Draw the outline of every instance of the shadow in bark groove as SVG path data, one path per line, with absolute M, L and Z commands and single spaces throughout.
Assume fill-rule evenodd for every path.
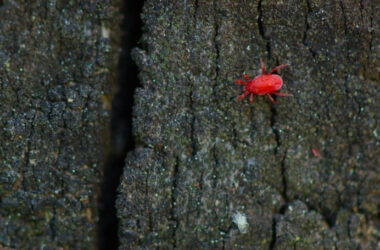
M 141 25 L 140 15 L 144 1 L 138 1 L 124 0 L 123 13 L 124 17 L 121 28 L 123 33 L 122 42 L 121 44 L 122 48 L 118 67 L 119 73 L 117 90 L 112 105 L 111 132 L 111 148 L 104 170 L 103 183 L 101 189 L 101 196 L 99 204 L 99 249 L 117 249 L 119 245 L 118 232 L 118 220 L 116 214 L 115 202 L 118 188 L 124 165 L 124 160 L 128 151 L 133 150 L 135 144 L 132 135 L 132 115 L 133 97 L 134 91 L 138 84 L 138 70 L 131 57 L 131 49 L 136 46 L 141 34 Z

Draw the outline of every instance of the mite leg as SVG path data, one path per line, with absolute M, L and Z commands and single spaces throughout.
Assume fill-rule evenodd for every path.
M 265 67 L 263 62 L 261 58 L 260 59 L 260 68 L 261 66 L 262 75 L 263 75 L 267 74 L 265 72 Z
M 237 84 L 247 85 L 247 83 L 241 80 L 235 80 L 234 82 Z
M 251 93 L 249 99 L 249 101 L 252 105 L 253 101 L 253 94 Z
M 318 158 L 322 157 L 321 156 L 318 151 L 317 148 L 312 148 L 312 152 L 314 156 L 314 157 Z
M 274 103 L 275 103 L 275 101 L 272 96 L 268 93 L 267 95 L 271 102 Z
M 251 81 L 251 80 L 247 75 L 243 74 L 243 76 L 247 81 Z
M 278 96 L 294 96 L 292 94 L 277 92 L 274 92 L 270 93 Z
M 289 66 L 288 64 L 284 64 L 280 65 L 272 69 L 268 74 L 269 75 L 273 74 L 273 73 L 282 68 Z
M 243 94 L 237 97 L 237 100 L 240 100 L 246 97 L 249 93 L 248 91 L 245 91 Z

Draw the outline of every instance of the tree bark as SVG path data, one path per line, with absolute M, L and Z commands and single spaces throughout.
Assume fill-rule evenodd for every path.
M 96 243 L 97 201 L 103 156 L 108 148 L 109 128 L 110 83 L 115 81 L 117 50 L 117 39 L 111 41 L 109 33 L 118 31 L 119 16 L 117 12 L 117 1 L 11 1 L 0 1 L 0 181 L 0 248 L 29 249 L 93 249 Z
M 141 87 L 135 92 L 134 131 L 137 148 L 127 156 L 117 206 L 120 222 L 121 249 L 131 248 L 224 249 L 277 249 L 302 248 L 374 249 L 380 247 L 380 146 L 379 25 L 378 1 L 325 1 L 313 0 L 297 1 L 239 0 L 208 1 L 204 0 L 164 1 L 146 0 L 142 16 L 145 27 L 141 48 L 136 48 L 133 53 L 140 70 Z M 255 96 L 253 104 L 235 99 L 243 90 L 232 82 L 245 72 L 251 78 L 258 74 L 260 57 L 270 69 L 285 62 L 291 65 L 278 72 L 284 79 L 283 92 L 291 93 L 294 97 L 278 97 L 273 105 L 265 96 Z

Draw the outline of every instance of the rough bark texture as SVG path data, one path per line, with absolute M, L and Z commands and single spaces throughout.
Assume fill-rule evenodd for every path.
M 93 249 L 96 242 L 97 201 L 103 156 L 108 142 L 110 81 L 114 80 L 114 75 L 118 50 L 109 49 L 115 44 L 110 39 L 110 32 L 118 29 L 119 18 L 115 7 L 116 1 L 10 1 L 0 1 L 0 196 L 0 248 L 31 249 L 55 249 L 61 248 L 86 249 Z
M 378 1 L 356 0 L 327 1 L 315 0 L 296 1 L 240 0 L 207 1 L 203 0 L 164 1 L 147 0 L 142 15 L 145 25 L 145 33 L 142 38 L 142 49 L 135 49 L 133 53 L 140 70 L 141 87 L 135 93 L 134 133 L 138 147 L 128 155 L 121 184 L 117 206 L 120 220 L 121 249 L 131 248 L 224 249 L 269 249 L 309 248 L 370 249 L 380 248 L 380 151 L 379 20 Z M 232 82 L 245 72 L 251 77 L 257 74 L 259 58 L 263 58 L 269 68 L 287 62 L 292 66 L 279 71 L 284 80 L 283 92 L 293 93 L 294 97 L 279 97 L 273 105 L 265 97 L 255 96 L 253 104 L 235 100 L 242 90 Z M 311 149 L 316 148 L 322 157 L 314 157 Z

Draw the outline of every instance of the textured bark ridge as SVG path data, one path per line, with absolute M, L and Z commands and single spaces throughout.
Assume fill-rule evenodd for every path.
M 110 82 L 114 76 L 110 74 L 115 68 L 117 60 L 117 50 L 110 50 L 111 44 L 110 35 L 111 29 L 117 29 L 118 15 L 115 7 L 108 1 L 0 1 L 0 173 L 0 249 L 56 249 L 60 248 L 91 249 L 96 245 L 97 200 L 104 150 L 108 143 L 109 98 Z
M 142 15 L 145 26 L 145 33 L 142 38 L 142 47 L 132 51 L 140 70 L 141 87 L 135 93 L 134 133 L 138 147 L 128 155 L 121 184 L 117 206 L 120 220 L 121 249 L 135 248 L 220 249 L 277 249 L 302 248 L 374 249 L 380 247 L 380 110 L 378 13 L 375 1 L 269 1 L 265 0 L 239 1 L 232 0 L 214 1 L 191 0 L 177 1 L 163 1 L 147 0 Z M 269 69 L 284 62 L 292 65 L 279 72 L 284 78 L 283 92 L 292 93 L 294 97 L 278 97 L 274 105 L 265 97 L 256 96 L 253 103 L 235 101 L 242 89 L 232 82 L 245 72 L 251 77 L 259 73 L 259 57 L 263 59 Z M 314 147 L 322 157 L 315 157 L 311 151 Z

